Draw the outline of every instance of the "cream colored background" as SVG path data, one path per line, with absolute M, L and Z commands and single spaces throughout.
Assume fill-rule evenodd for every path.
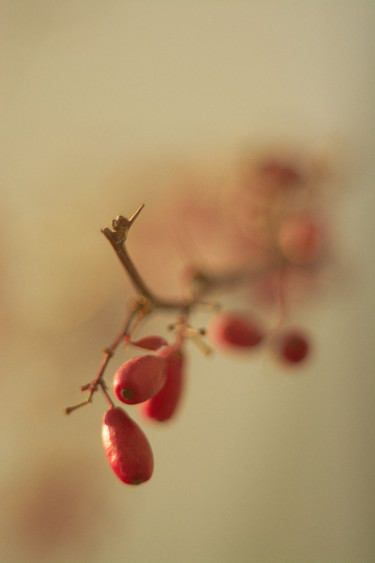
M 247 563 L 369 563 L 374 560 L 374 256 L 374 4 L 371 0 L 155 1 L 0 1 L 1 40 L 0 300 L 1 524 L 0 560 L 6 562 Z M 164 429 L 147 428 L 156 458 L 155 476 L 147 485 L 129 490 L 111 475 L 100 445 L 101 396 L 92 406 L 64 419 L 61 407 L 79 400 L 78 387 L 96 374 L 101 349 L 111 341 L 122 321 L 129 288 L 112 252 L 98 230 L 120 212 L 128 216 L 142 200 L 148 203 L 144 213 L 152 214 L 152 203 L 165 196 L 165 189 L 181 185 L 181 170 L 217 174 L 235 161 L 243 147 L 270 141 L 284 143 L 332 155 L 340 180 L 332 213 L 332 228 L 338 243 L 340 270 L 314 308 L 302 311 L 296 320 L 311 328 L 315 338 L 315 358 L 297 378 L 285 375 L 270 363 L 218 357 L 206 360 L 193 350 L 184 407 L 177 421 Z

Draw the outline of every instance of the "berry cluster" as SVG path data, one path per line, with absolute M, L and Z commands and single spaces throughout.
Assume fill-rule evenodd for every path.
M 296 279 L 314 279 L 323 256 L 326 242 L 319 215 L 314 208 L 314 175 L 286 161 L 269 159 L 258 164 L 245 174 L 235 190 L 235 206 L 226 200 L 227 215 L 232 223 L 234 247 L 244 259 L 239 267 L 229 268 L 219 273 L 199 267 L 190 267 L 187 282 L 187 293 L 183 299 L 162 299 L 151 290 L 140 275 L 129 255 L 125 244 L 130 229 L 142 209 L 143 204 L 130 219 L 119 216 L 112 223 L 112 227 L 102 231 L 110 243 L 136 290 L 138 297 L 129 310 L 124 326 L 110 346 L 104 350 L 104 357 L 96 377 L 80 389 L 88 392 L 87 399 L 65 410 L 67 414 L 84 405 L 91 403 L 97 390 L 101 390 L 109 404 L 102 423 L 102 440 L 111 468 L 122 482 L 133 485 L 149 480 L 153 472 L 153 453 L 147 438 L 139 426 L 122 407 L 116 406 L 110 395 L 104 376 L 108 364 L 120 344 L 138 349 L 138 355 L 133 356 L 117 369 L 113 379 L 113 390 L 117 399 L 126 406 L 138 405 L 140 416 L 160 423 L 170 420 L 177 410 L 183 389 L 186 358 L 186 344 L 189 339 L 206 354 L 211 352 L 211 346 L 226 351 L 250 351 L 267 347 L 281 363 L 287 366 L 299 365 L 309 357 L 311 347 L 309 339 L 303 330 L 290 327 L 287 319 L 292 295 L 296 287 Z M 217 311 L 216 305 L 209 303 L 214 312 L 205 330 L 192 328 L 189 323 L 192 312 L 207 305 L 207 296 L 216 291 L 237 290 L 239 286 L 248 288 L 258 306 L 272 302 L 277 307 L 278 319 L 273 325 L 259 320 L 252 309 L 251 314 L 226 310 Z M 171 328 L 175 331 L 172 344 L 161 336 L 153 335 L 134 340 L 135 329 L 156 310 L 163 310 L 175 314 L 177 318 Z M 217 221 L 222 233 L 226 229 Z
M 307 335 L 302 330 L 292 329 L 281 331 L 277 331 L 275 336 L 266 333 L 266 331 L 255 318 L 245 317 L 241 314 L 223 311 L 212 318 L 207 328 L 207 336 L 210 342 L 213 346 L 223 350 L 249 350 L 257 348 L 268 340 L 271 340 L 270 345 L 277 358 L 286 364 L 297 364 L 305 360 L 308 356 L 310 347 Z
M 161 422 L 169 420 L 174 414 L 177 408 L 181 395 L 184 371 L 184 355 L 180 346 L 169 346 L 163 338 L 155 336 L 150 336 L 132 344 L 156 353 L 136 356 L 124 363 L 117 371 L 113 380 L 113 389 L 118 399 L 128 405 L 139 404 L 141 413 L 144 417 Z M 104 415 L 102 429 L 102 438 L 105 451 L 111 467 L 119 479 L 127 484 L 139 484 L 150 479 L 153 472 L 153 453 L 147 438 L 138 425 L 128 415 L 122 408 L 112 406 Z

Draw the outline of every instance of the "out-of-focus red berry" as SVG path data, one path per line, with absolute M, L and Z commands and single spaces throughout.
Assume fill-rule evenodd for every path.
M 285 219 L 281 225 L 279 233 L 279 246 L 285 257 L 292 262 L 299 264 L 310 262 L 317 258 L 322 248 L 322 231 L 316 220 L 310 216 L 303 215 Z
M 116 396 L 123 402 L 127 404 L 137 404 L 151 398 L 161 390 L 166 381 L 167 375 L 167 363 L 165 359 L 156 355 L 144 355 L 131 358 L 118 369 L 114 377 L 113 386 Z
M 112 407 L 105 414 L 103 418 L 102 429 L 102 438 L 104 449 L 111 467 L 114 472 L 121 481 L 127 484 L 136 485 L 149 480 L 152 475 L 154 466 L 152 450 L 147 438 L 143 432 L 135 422 L 119 407 Z
M 307 336 L 296 330 L 294 331 L 286 332 L 280 336 L 277 346 L 279 355 L 284 362 L 290 364 L 296 364 L 305 360 L 310 352 L 310 348 Z
M 158 356 L 166 361 L 167 365 L 167 375 L 165 384 L 159 392 L 153 397 L 140 405 L 142 414 L 148 418 L 161 422 L 171 419 L 175 413 L 181 398 L 183 386 L 184 374 L 185 358 L 181 350 L 174 350 L 169 347 L 164 347 L 158 352 Z
M 157 336 L 151 335 L 153 336 L 147 336 L 140 339 L 136 341 L 131 341 L 131 344 L 140 348 L 152 351 L 157 351 L 162 347 L 168 345 L 168 343 L 163 337 Z
M 210 321 L 207 327 L 206 333 L 209 341 L 213 346 L 226 349 L 234 348 L 243 349 L 250 349 L 259 345 L 262 341 L 264 337 L 263 332 L 256 321 L 249 318 L 245 318 L 235 313 L 223 312 L 214 316 Z
M 284 161 L 276 159 L 269 159 L 262 162 L 258 167 L 257 172 L 260 179 L 264 182 L 278 187 L 285 188 L 301 184 L 303 180 L 301 173 L 294 164 Z

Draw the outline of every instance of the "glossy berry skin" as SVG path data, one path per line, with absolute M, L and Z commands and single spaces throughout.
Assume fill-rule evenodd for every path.
M 125 412 L 121 407 L 112 407 L 104 414 L 102 426 L 102 438 L 104 449 L 111 467 L 114 472 L 121 481 L 127 484 L 136 485 L 149 480 L 153 472 L 154 463 L 152 450 L 147 438 L 140 428 Z
M 164 347 L 157 354 L 166 360 L 167 366 L 167 377 L 166 382 L 162 389 L 152 398 L 142 404 L 141 407 L 142 414 L 148 418 L 161 422 L 167 421 L 173 417 L 179 404 L 182 392 L 184 376 L 184 369 L 185 359 L 183 353 L 179 350 L 174 350 L 169 347 Z
M 283 334 L 281 338 L 279 344 L 279 353 L 282 359 L 285 363 L 292 364 L 297 364 L 305 360 L 309 353 L 309 344 L 307 338 L 301 333 L 297 331 L 294 331 Z
M 114 377 L 113 386 L 115 393 L 119 400 L 127 404 L 136 404 L 145 401 L 149 399 L 159 392 L 165 384 L 167 376 L 167 367 L 165 358 L 154 355 L 144 355 L 132 358 L 123 364 L 117 371 Z
M 259 345 L 264 337 L 263 333 L 255 321 L 243 318 L 235 313 L 221 312 L 213 317 L 208 325 L 206 333 L 209 341 L 215 346 L 224 349 L 250 349 Z

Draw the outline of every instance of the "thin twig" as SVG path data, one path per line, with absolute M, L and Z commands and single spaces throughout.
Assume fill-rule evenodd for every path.
M 64 413 L 69 414 L 75 410 L 92 402 L 93 395 L 100 387 L 103 392 L 107 400 L 111 406 L 115 406 L 107 391 L 107 387 L 104 381 L 103 377 L 108 364 L 114 353 L 121 341 L 133 331 L 141 320 L 148 314 L 151 312 L 152 308 L 144 299 L 139 299 L 135 306 L 128 316 L 123 327 L 111 344 L 103 350 L 104 355 L 97 374 L 95 378 L 89 383 L 81 386 L 81 391 L 89 390 L 89 392 L 86 399 L 72 406 L 65 408 Z

